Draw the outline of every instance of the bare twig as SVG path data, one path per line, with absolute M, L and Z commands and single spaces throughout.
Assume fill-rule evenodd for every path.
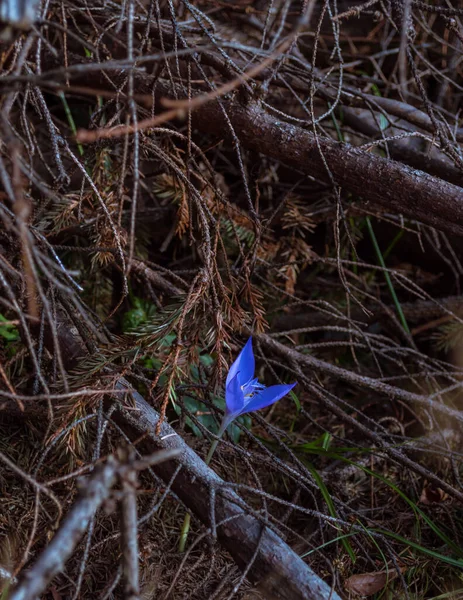
M 19 583 L 10 596 L 10 600 L 33 600 L 42 593 L 53 578 L 64 569 L 65 564 L 85 532 L 90 520 L 104 501 L 108 498 L 112 487 L 116 480 L 118 464 L 114 459 L 109 458 L 106 464 L 95 469 L 95 471 L 86 481 L 80 492 L 80 497 L 68 514 L 49 545 L 33 566 L 20 577 Z
M 64 520 L 51 542 L 32 567 L 19 577 L 19 583 L 10 596 L 10 600 L 33 600 L 43 592 L 54 577 L 64 569 L 66 563 L 85 532 L 90 521 L 100 507 L 109 496 L 118 476 L 122 477 L 123 481 L 132 481 L 137 468 L 143 468 L 174 457 L 178 455 L 178 450 L 170 448 L 168 452 L 157 453 L 133 464 L 129 463 L 121 465 L 117 460 L 110 456 L 105 464 L 97 466 L 88 479 L 82 480 L 80 495 Z M 136 549 L 136 543 L 130 545 L 130 554 L 132 563 L 137 562 L 133 554 Z M 136 575 L 132 574 L 131 584 L 137 585 Z M 131 516 L 133 511 L 133 498 L 129 500 Z M 124 516 L 128 516 L 128 511 L 124 509 Z M 129 596 L 134 599 L 136 595 Z
M 137 473 L 135 469 L 127 470 L 122 479 L 123 494 L 121 504 L 121 548 L 123 564 L 123 574 L 125 586 L 124 593 L 125 600 L 138 600 L 140 596 L 138 554 L 137 502 L 136 499 L 137 477 Z M 127 462 L 128 456 L 123 458 L 123 462 Z M 125 454 L 131 450 L 124 450 Z M 133 462 L 133 455 L 130 461 Z

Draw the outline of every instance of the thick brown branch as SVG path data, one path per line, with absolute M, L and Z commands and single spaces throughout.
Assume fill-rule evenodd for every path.
M 317 137 L 312 133 L 271 115 L 255 102 L 246 104 L 236 99 L 223 99 L 200 106 L 193 114 L 194 125 L 199 129 L 228 138 L 232 136 L 223 110 L 224 108 L 240 142 L 247 148 L 264 154 L 280 161 L 306 174 L 328 182 L 332 181 L 369 204 L 402 214 L 409 219 L 420 221 L 438 229 L 459 235 L 463 235 L 463 189 L 448 182 L 394 161 L 385 159 L 367 151 L 323 137 Z M 172 96 L 169 86 L 158 84 L 158 88 L 164 95 Z
M 434 176 L 440 178 L 457 186 L 463 185 L 463 172 L 456 166 L 441 152 L 437 152 L 434 147 L 430 153 L 421 152 L 417 148 L 412 146 L 410 137 L 409 138 L 388 140 L 387 145 L 388 150 L 391 157 L 399 162 L 404 163 L 415 169 L 421 169 Z M 343 123 L 362 133 L 372 140 L 380 139 L 381 131 L 368 110 L 359 111 L 348 107 L 342 107 Z M 385 137 L 393 136 L 402 133 L 397 127 L 386 130 Z

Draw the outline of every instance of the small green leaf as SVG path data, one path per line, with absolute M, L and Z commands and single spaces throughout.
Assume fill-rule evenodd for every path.
M 200 356 L 200 360 L 201 364 L 207 368 L 212 366 L 214 362 L 214 360 L 212 356 L 208 354 L 203 354 Z
M 132 331 L 152 319 L 156 313 L 156 305 L 136 297 L 134 297 L 132 301 L 133 308 L 127 311 L 122 318 L 122 328 L 125 333 Z
M 7 325 L 0 325 L 0 336 L 4 338 L 5 340 L 10 341 L 15 341 L 19 339 L 19 333 L 17 329 L 14 325 L 9 324 Z M 0 322 L 8 323 L 10 319 L 7 319 L 2 315 L 0 313 Z
M 332 437 L 328 432 L 325 432 L 321 437 L 321 446 L 323 450 L 328 451 L 331 445 Z
M 379 117 L 379 123 L 381 131 L 385 130 L 389 126 L 389 122 L 387 118 L 382 114 L 380 114 Z
M 297 412 L 299 413 L 301 409 L 301 404 L 298 397 L 295 392 L 291 390 L 290 392 L 290 396 L 291 398 L 294 402 L 296 406 Z
M 249 414 L 245 414 L 236 419 L 228 428 L 228 434 L 235 444 L 238 444 L 241 435 L 241 431 L 237 424 L 238 423 L 242 425 L 248 429 L 250 429 L 252 424 L 252 419 Z

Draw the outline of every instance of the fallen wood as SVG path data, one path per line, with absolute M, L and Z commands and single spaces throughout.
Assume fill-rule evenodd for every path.
M 32 567 L 20 576 L 19 584 L 9 597 L 10 600 L 34 600 L 41 595 L 54 577 L 63 570 L 65 564 L 85 532 L 91 518 L 102 504 L 109 496 L 112 487 L 116 480 L 117 470 L 118 465 L 115 460 L 109 460 L 104 466 L 100 466 L 86 481 L 86 485 L 81 488 L 80 496 L 64 520 L 51 542 Z
M 380 207 L 454 235 L 463 235 L 463 188 L 408 165 L 382 157 L 370 151 L 315 134 L 311 131 L 292 124 L 272 114 L 257 101 L 247 101 L 237 92 L 221 98 L 197 103 L 192 113 L 192 122 L 196 129 L 222 137 L 234 143 L 238 140 L 243 147 L 266 155 L 307 175 L 342 188 L 370 207 Z M 185 99 L 182 87 L 172 85 L 165 80 L 137 75 L 136 79 L 138 91 L 151 96 L 153 85 L 157 97 L 172 100 Z M 84 141 L 121 136 L 134 131 L 131 126 L 116 128 L 115 132 L 110 128 L 87 132 L 81 129 L 76 139 Z M 156 124 L 156 119 L 148 119 L 138 125 L 147 129 Z M 441 164 L 445 174 L 455 181 L 455 173 L 449 174 Z M 185 108 L 182 104 L 177 115 L 184 115 Z M 416 155 L 411 162 L 417 165 Z M 192 101 L 198 100 L 192 93 Z M 197 90 L 196 97 L 203 93 Z
M 329 374 L 339 379 L 362 388 L 370 390 L 377 394 L 382 394 L 388 397 L 397 399 L 440 413 L 450 419 L 463 423 L 463 415 L 461 411 L 435 401 L 430 395 L 414 393 L 399 387 L 393 386 L 378 379 L 361 375 L 310 355 L 302 353 L 281 343 L 269 335 L 261 334 L 258 338 L 267 348 L 280 356 L 303 366 L 309 373 L 313 371 Z M 463 501 L 463 494 L 459 493 L 462 501 Z
M 122 478 L 123 482 L 134 479 L 137 471 L 159 463 L 177 455 L 176 451 L 171 450 L 166 452 L 159 452 L 140 461 L 128 461 L 125 465 L 110 455 L 105 464 L 97 466 L 92 474 L 87 478 L 83 478 L 78 498 L 60 525 L 56 534 L 31 568 L 22 572 L 19 577 L 19 583 L 10 596 L 8 600 L 36 600 L 46 589 L 48 585 L 57 574 L 63 571 L 66 563 L 87 529 L 90 521 L 100 507 L 109 497 L 118 476 Z M 127 499 L 123 497 L 123 503 Z
M 199 130 L 232 140 L 231 124 L 238 139 L 244 147 L 271 157 L 305 174 L 341 187 L 362 199 L 365 204 L 374 207 L 380 207 L 452 234 L 463 235 L 463 188 L 398 162 L 383 158 L 371 152 L 321 136 L 315 136 L 313 132 L 291 124 L 271 114 L 256 102 L 244 102 L 237 94 L 233 97 L 207 102 L 192 112 L 194 126 Z M 173 99 L 174 95 L 168 82 L 157 81 L 156 88 L 158 95 Z M 181 90 L 177 89 L 177 97 L 182 98 Z
M 218 540 L 227 550 L 242 570 L 252 563 L 246 578 L 259 586 L 259 590 L 267 600 L 340 600 L 339 596 L 274 532 L 255 517 L 247 514 L 242 501 L 236 493 L 223 487 L 224 482 L 175 432 L 166 421 L 162 423 L 159 436 L 155 435 L 160 415 L 121 377 L 115 389 L 126 390 L 133 400 L 136 410 L 125 411 L 122 407 L 112 417 L 132 439 L 138 439 L 143 433 L 147 436 L 141 445 L 146 452 L 152 452 L 158 449 L 180 449 L 179 459 L 167 461 L 155 467 L 155 472 L 166 482 L 170 482 L 180 463 L 182 468 L 172 483 L 172 490 L 202 522 L 211 528 L 211 492 L 214 498 L 215 523 L 226 522 L 217 527 Z

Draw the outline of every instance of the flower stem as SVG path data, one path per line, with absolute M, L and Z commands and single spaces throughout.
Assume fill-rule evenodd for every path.
M 188 513 L 186 513 L 184 519 L 180 535 L 179 542 L 178 551 L 182 554 L 185 550 L 186 543 L 190 527 L 191 515 Z
M 217 439 L 214 439 L 211 445 L 208 453 L 205 460 L 205 464 L 209 466 L 211 460 L 219 442 L 219 441 L 218 437 Z
M 190 527 L 191 517 L 190 513 L 186 513 L 183 523 L 180 535 L 179 544 L 178 548 L 180 553 L 184 552 Z M 213 441 L 211 445 L 205 460 L 205 464 L 209 465 L 212 458 L 220 440 L 223 435 L 225 431 L 226 427 L 222 424 L 216 438 Z

